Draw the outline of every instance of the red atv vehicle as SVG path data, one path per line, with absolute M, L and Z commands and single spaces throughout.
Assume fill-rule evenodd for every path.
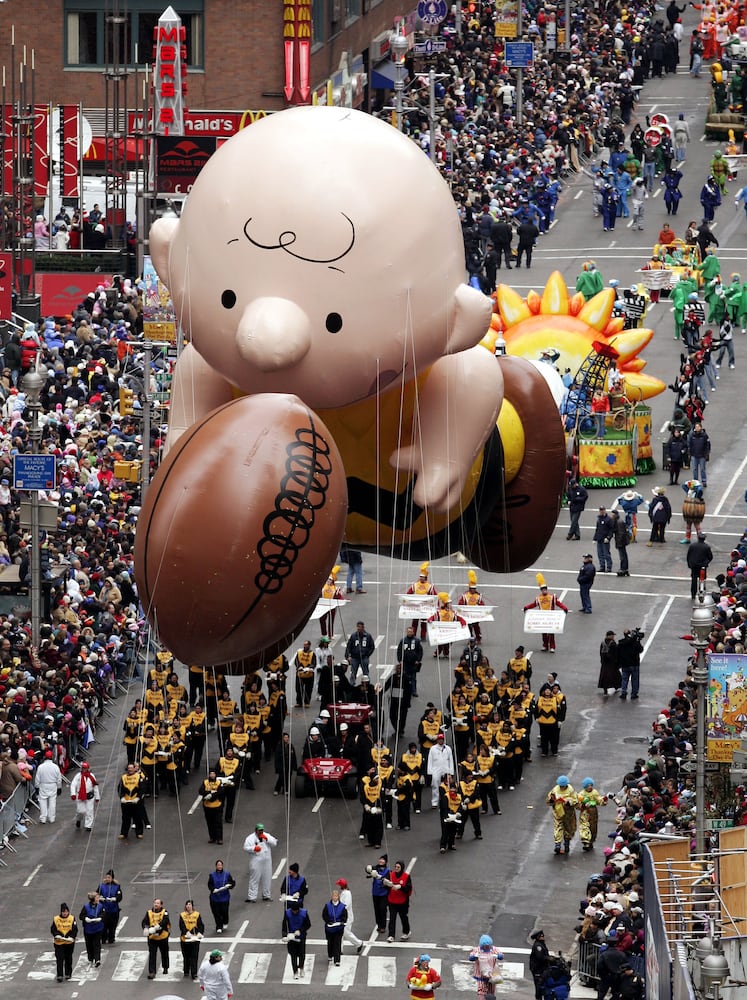
M 347 723 L 352 732 L 361 730 L 364 724 L 368 722 L 373 714 L 373 709 L 369 704 L 349 702 L 334 702 L 326 706 L 331 716 L 330 724 L 335 733 L 339 728 L 340 724 Z
M 303 761 L 296 774 L 295 797 L 300 798 L 313 794 L 318 798 L 336 792 L 348 799 L 356 798 L 357 770 L 351 760 L 340 757 L 312 757 Z

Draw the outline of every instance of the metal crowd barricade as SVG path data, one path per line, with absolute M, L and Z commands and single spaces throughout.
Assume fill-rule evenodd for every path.
M 594 988 L 598 984 L 599 978 L 597 972 L 597 960 L 601 949 L 599 943 L 578 939 L 576 957 L 578 977 L 581 985 Z
M 597 971 L 597 962 L 602 946 L 596 942 L 578 940 L 576 954 L 577 972 L 579 983 L 583 986 L 594 988 L 598 987 L 599 979 Z M 645 979 L 645 958 L 641 955 L 626 954 L 626 959 L 636 974 Z
M 24 781 L 16 787 L 11 796 L 0 806 L 0 851 L 6 850 L 13 854 L 17 852 L 11 841 L 11 836 L 25 835 L 25 826 L 23 822 L 24 812 L 33 792 L 33 783 Z M 8 867 L 7 863 L 0 854 L 0 865 Z

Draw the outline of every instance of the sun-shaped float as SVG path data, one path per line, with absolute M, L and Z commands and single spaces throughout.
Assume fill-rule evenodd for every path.
M 554 347 L 560 355 L 555 363 L 561 372 L 568 368 L 575 375 L 588 355 L 594 351 L 593 341 L 611 344 L 619 354 L 617 366 L 624 376 L 627 397 L 633 400 L 649 399 L 661 393 L 667 386 L 660 380 L 642 372 L 647 363 L 639 355 L 653 337 L 653 331 L 645 328 L 624 330 L 624 319 L 612 316 L 615 297 L 613 289 L 605 289 L 586 301 L 581 293 L 570 294 L 562 275 L 556 271 L 549 278 L 542 294 L 530 290 L 525 300 L 516 291 L 504 284 L 499 285 L 495 295 L 496 305 L 490 328 L 482 343 L 492 351 L 500 333 L 506 341 L 506 353 L 537 361 L 543 351 Z

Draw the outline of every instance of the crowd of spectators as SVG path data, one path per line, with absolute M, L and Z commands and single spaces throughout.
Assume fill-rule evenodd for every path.
M 7 799 L 17 783 L 16 767 L 28 768 L 50 749 L 63 772 L 69 770 L 93 735 L 118 678 L 125 674 L 138 650 L 142 626 L 133 576 L 133 547 L 140 488 L 122 476 L 133 461 L 145 459 L 156 463 L 163 427 L 155 426 L 145 452 L 133 417 L 119 414 L 118 386 L 136 372 L 143 378 L 141 357 L 133 343 L 142 331 L 142 289 L 117 278 L 111 288 L 100 287 L 84 299 L 73 315 L 61 323 L 49 318 L 13 334 L 5 346 L 0 388 L 0 612 L 0 762 L 5 766 L 0 795 Z M 46 379 L 41 395 L 41 452 L 55 456 L 59 484 L 40 498 L 58 503 L 57 529 L 42 533 L 40 556 L 44 606 L 38 653 L 32 649 L 30 616 L 13 594 L 31 586 L 30 533 L 21 526 L 21 492 L 13 488 L 13 457 L 32 451 L 31 418 L 23 377 L 34 369 Z M 2 574 L 17 565 L 16 577 Z
M 594 979 L 593 958 L 597 962 L 596 979 L 613 987 L 621 964 L 631 963 L 637 971 L 642 968 L 644 949 L 643 915 L 644 911 L 641 838 L 648 834 L 686 836 L 695 851 L 695 781 L 690 765 L 696 749 L 696 687 L 692 679 L 695 655 L 689 658 L 685 677 L 653 722 L 647 756 L 637 758 L 623 780 L 621 789 L 610 798 L 616 805 L 615 822 L 608 834 L 609 845 L 604 848 L 601 870 L 590 875 L 581 905 L 576 937 L 582 952 L 581 969 Z M 728 565 L 715 578 L 714 619 L 706 653 L 744 653 L 747 624 L 747 528 L 729 555 Z M 706 809 L 732 817 L 737 825 L 747 825 L 747 793 L 743 787 L 736 787 L 732 803 L 715 803 L 716 790 L 706 792 Z
M 498 220 L 537 227 L 533 241 L 550 227 L 564 176 L 582 169 L 586 160 L 605 147 L 616 150 L 646 80 L 677 64 L 682 27 L 679 9 L 671 4 L 664 16 L 650 0 L 621 4 L 612 0 L 574 5 L 568 52 L 557 44 L 553 5 L 525 2 L 524 36 L 535 45 L 535 62 L 519 76 L 505 62 L 505 39 L 495 36 L 496 6 L 481 3 L 464 21 L 459 39 L 451 16 L 442 32 L 448 40 L 447 49 L 422 66 L 412 55 L 407 57 L 407 110 L 401 127 L 427 150 L 430 145 L 428 69 L 436 70 L 435 99 L 440 110 L 435 133 L 435 160 L 449 182 L 462 219 L 468 268 L 474 280 L 491 292 L 494 286 L 495 253 L 500 267 L 501 250 L 492 243 L 491 226 Z M 659 50 L 672 53 L 666 60 Z

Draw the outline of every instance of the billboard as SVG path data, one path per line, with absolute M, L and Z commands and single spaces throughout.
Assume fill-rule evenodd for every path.
M 215 151 L 217 141 L 215 137 L 204 136 L 200 137 L 160 137 L 156 138 L 157 156 L 157 193 L 188 193 L 201 170 Z
M 709 672 L 709 679 L 706 696 L 707 759 L 731 763 L 734 749 L 738 749 L 743 735 L 747 738 L 747 654 L 711 654 L 707 657 Z

